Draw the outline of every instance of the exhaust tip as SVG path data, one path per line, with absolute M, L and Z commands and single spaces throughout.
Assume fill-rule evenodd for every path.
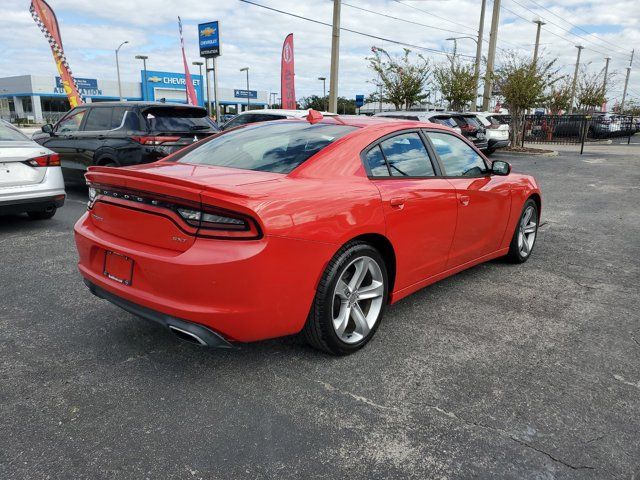
M 208 344 L 201 338 L 195 334 L 191 332 L 184 330 L 173 325 L 169 325 L 169 329 L 179 338 L 184 341 L 201 346 L 207 346 Z

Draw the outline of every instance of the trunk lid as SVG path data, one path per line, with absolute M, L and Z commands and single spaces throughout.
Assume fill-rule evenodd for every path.
M 237 212 L 255 218 L 255 214 L 244 206 L 247 195 L 242 192 L 242 185 L 278 179 L 284 175 L 270 173 L 168 162 L 158 162 L 129 168 L 91 167 L 86 175 L 88 181 L 103 191 L 93 204 L 91 220 L 97 228 L 125 239 L 179 252 L 185 251 L 192 246 L 198 229 L 187 224 L 177 212 L 177 207 L 195 210 L 203 210 L 202 193 L 206 193 L 207 199 L 215 198 L 216 207 Z M 205 206 L 211 204 L 208 199 Z
M 42 182 L 46 174 L 47 167 L 34 167 L 26 163 L 29 159 L 53 153 L 45 148 L 37 145 L 33 141 L 0 141 L 0 187 L 13 187 L 17 186 L 37 184 Z

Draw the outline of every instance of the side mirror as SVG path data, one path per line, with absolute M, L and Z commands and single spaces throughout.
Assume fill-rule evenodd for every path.
M 496 160 L 497 161 L 493 161 L 491 170 L 494 175 L 506 176 L 507 175 L 511 172 L 511 167 L 509 163 L 508 162 Z
M 46 124 L 41 127 L 42 132 L 51 135 L 53 132 L 53 125 L 51 124 Z

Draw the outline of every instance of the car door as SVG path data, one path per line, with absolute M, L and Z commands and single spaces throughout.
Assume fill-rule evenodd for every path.
M 437 177 L 439 170 L 419 130 L 405 130 L 386 137 L 363 152 L 363 159 L 370 179 L 380 192 L 385 216 L 387 236 L 395 247 L 397 267 L 396 290 L 401 290 L 444 271 L 455 229 L 457 210 L 456 191 L 447 179 Z
M 482 156 L 466 142 L 455 135 L 444 132 L 426 131 L 427 136 L 435 151 L 443 173 L 447 180 L 455 187 L 457 199 L 457 225 L 447 265 L 447 269 L 456 267 L 480 258 L 498 250 L 504 234 L 511 208 L 511 195 L 508 177 L 491 175 L 489 167 Z
M 41 142 L 42 145 L 54 151 L 60 155 L 61 165 L 65 176 L 70 177 L 75 177 L 81 171 L 81 164 L 78 159 L 76 144 L 77 136 L 79 130 L 82 124 L 87 111 L 87 107 L 77 107 L 66 114 L 54 127 L 53 131 L 50 136 Z
M 77 132 L 75 141 L 76 155 L 78 166 L 81 170 L 85 170 L 90 166 L 94 164 L 94 154 L 105 143 L 105 139 L 112 127 L 112 117 L 114 112 L 114 108 L 110 106 L 94 106 L 87 112 L 85 120 L 82 124 L 81 129 Z

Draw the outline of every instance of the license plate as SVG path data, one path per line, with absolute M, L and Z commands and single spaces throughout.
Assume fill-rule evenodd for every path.
M 132 284 L 133 267 L 134 263 L 132 259 L 124 255 L 111 251 L 106 251 L 105 254 L 104 267 L 103 271 L 104 275 L 113 280 L 128 286 Z

